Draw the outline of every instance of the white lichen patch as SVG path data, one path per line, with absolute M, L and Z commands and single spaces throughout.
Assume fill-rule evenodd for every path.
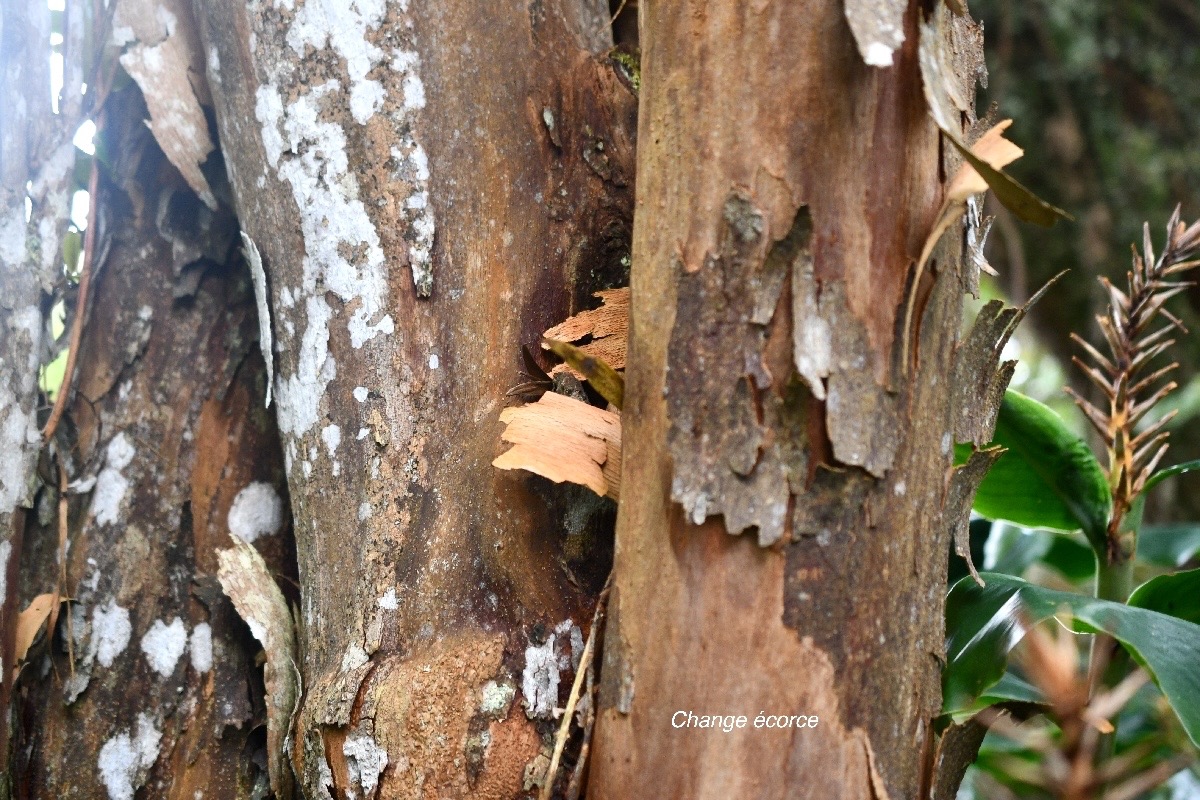
M 330 47 L 344 59 L 350 81 L 350 107 L 352 115 L 359 124 L 365 124 L 381 106 L 385 98 L 383 86 L 377 81 L 369 79 L 367 74 L 384 59 L 384 53 L 367 39 L 367 32 L 378 28 L 383 20 L 386 9 L 386 0 L 306 0 L 294 19 L 287 35 L 288 44 L 302 57 L 306 54 L 306 45 L 320 50 Z
M 98 772 L 111 800 L 133 800 L 136 792 L 143 784 L 147 774 L 158 758 L 161 733 L 147 714 L 141 712 L 138 716 L 135 732 L 124 731 L 107 740 L 101 748 L 98 757 Z
M 366 401 L 370 391 L 365 387 L 360 386 L 355 388 L 352 393 L 354 398 L 357 402 L 362 403 Z
M 378 601 L 378 604 L 381 609 L 393 611 L 397 610 L 399 606 L 399 601 L 394 588 L 389 588 Z
M 28 504 L 31 486 L 28 482 L 40 438 L 34 408 L 34 379 L 37 374 L 36 361 L 40 340 L 40 314 L 33 307 L 9 315 L 11 329 L 3 333 L 8 337 L 23 330 L 29 336 L 27 348 L 33 364 L 11 365 L 22 370 L 18 375 L 10 371 L 5 364 L 0 363 L 0 443 L 6 456 L 0 459 L 0 514 L 9 514 L 20 504 Z
M 557 655 L 555 651 L 556 635 L 551 633 L 541 645 L 530 644 L 525 651 L 525 665 L 522 675 L 522 691 L 526 708 L 526 715 L 530 718 L 551 718 L 556 707 L 560 680 L 560 669 Z
M 341 441 L 341 431 L 339 426 L 330 424 L 321 430 L 321 437 L 326 446 L 330 459 L 334 458 L 338 447 Z
M 428 366 L 430 370 L 436 370 L 439 368 L 440 364 L 439 356 L 435 353 L 430 353 L 428 360 Z
M 283 517 L 283 506 L 282 501 L 272 484 L 261 482 L 252 482 L 243 488 L 234 499 L 227 518 L 231 534 L 250 544 L 260 537 L 275 534 L 281 529 Z
M 341 670 L 344 672 L 350 672 L 368 663 L 369 659 L 369 655 L 363 647 L 357 643 L 353 643 L 345 650 L 341 664 Z
M 886 67 L 892 65 L 893 59 L 894 49 L 883 42 L 876 41 L 869 44 L 866 49 L 863 55 L 865 63 L 872 66 Z
M 91 506 L 91 510 L 98 524 L 103 525 L 115 523 L 119 519 L 121 506 L 129 488 L 129 481 L 122 472 L 132 461 L 136 452 L 123 431 L 119 432 L 109 443 L 106 449 L 105 466 L 97 476 Z
M 188 645 L 188 635 L 186 627 L 180 618 L 176 617 L 169 625 L 157 619 L 141 640 L 140 646 L 150 666 L 163 677 L 171 677 L 178 662 Z
M 343 744 L 343 754 L 345 755 L 351 786 L 360 787 L 364 797 L 373 797 L 379 777 L 388 764 L 388 755 L 386 749 L 380 747 L 370 735 L 362 732 L 356 732 L 348 735 Z
M 373 512 L 370 502 L 364 501 L 359 506 L 357 513 L 357 517 L 360 522 L 364 521 L 372 516 Z M 359 439 L 363 438 L 361 435 Z
M 94 653 L 94 659 L 106 668 L 111 667 L 116 659 L 127 647 L 132 635 L 132 627 L 129 611 L 116 603 L 114 599 L 110 599 L 104 607 L 98 607 L 93 611 L 91 649 Z
M 199 673 L 205 673 L 212 669 L 213 663 L 213 651 L 212 630 L 210 624 L 205 621 L 196 625 L 189 639 L 189 654 L 193 668 Z
M 507 682 L 498 682 L 494 680 L 488 680 L 481 689 L 481 695 L 480 710 L 483 714 L 495 717 L 503 716 L 507 711 L 515 696 L 515 687 Z

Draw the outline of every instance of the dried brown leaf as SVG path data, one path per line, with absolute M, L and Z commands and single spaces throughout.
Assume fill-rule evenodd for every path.
M 29 604 L 18 616 L 15 634 L 15 645 L 14 656 L 16 663 L 23 661 L 43 625 L 59 601 L 58 596 L 54 593 L 46 593 L 34 597 Z
M 544 345 L 570 365 L 572 369 L 582 375 L 601 396 L 619 410 L 623 406 L 624 392 L 624 380 L 621 374 L 604 361 L 571 344 L 551 339 L 544 339 Z

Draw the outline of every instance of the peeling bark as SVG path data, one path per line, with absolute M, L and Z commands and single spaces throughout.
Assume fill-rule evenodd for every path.
M 560 626 L 577 629 L 589 621 L 608 559 L 603 516 L 567 515 L 569 494 L 493 468 L 505 391 L 517 381 L 522 344 L 536 347 L 541 332 L 582 306 L 594 291 L 623 284 L 632 207 L 635 97 L 603 53 L 610 44 L 606 4 L 569 0 L 489 6 L 484 24 L 472 3 L 244 4 L 224 0 L 196 5 L 209 58 L 209 78 L 242 225 L 262 254 L 277 353 L 276 398 L 295 516 L 302 598 L 304 701 L 297 720 L 293 763 L 307 796 L 515 796 L 554 725 L 542 708 L 567 692 L 570 670 L 539 671 L 535 662 Z M 524 696 L 492 709 L 488 687 L 520 687 Z M 571 548 L 570 536 L 587 532 L 592 545 Z
M 769 5 L 651 4 L 642 8 L 642 100 L 626 398 L 623 414 L 624 467 L 615 568 L 588 797 L 636 797 L 647 785 L 669 797 L 907 798 L 923 795 L 938 713 L 947 545 L 965 510 L 947 494 L 959 397 L 951 386 L 962 307 L 963 239 L 957 224 L 934 250 L 929 273 L 914 288 L 914 267 L 957 162 L 944 156 L 923 96 L 917 49 L 920 3 L 903 4 L 903 36 L 890 69 L 867 66 L 857 51 L 841 2 Z M 672 727 L 679 710 L 702 714 L 819 716 L 813 729 L 712 731 Z M 916 293 L 913 363 L 900 360 L 905 299 Z
M 216 582 L 216 550 L 230 545 L 230 529 L 252 539 L 275 570 L 287 576 L 293 557 L 286 532 L 284 477 L 277 429 L 263 407 L 265 377 L 256 342 L 257 327 L 252 283 L 236 249 L 234 221 L 228 211 L 206 228 L 191 215 L 201 202 L 162 154 L 144 124 L 147 112 L 137 88 L 131 87 L 110 96 L 106 108 L 111 167 L 103 171 L 98 199 L 113 232 L 107 259 L 97 265 L 75 396 L 58 434 L 59 455 L 71 478 L 65 595 L 71 598 L 52 637 L 36 647 L 20 681 L 18 797 L 132 797 L 140 790 L 155 798 L 250 797 L 257 782 L 266 785 L 261 674 L 253 659 L 258 647 Z M 21 564 L 22 592 L 27 596 L 56 585 L 57 492 L 41 488 Z M 177 270 L 179 253 L 202 251 L 202 240 L 227 242 L 219 260 L 204 258 Z M 216 196 L 227 195 L 219 162 L 209 174 Z M 180 282 L 192 287 L 183 298 L 175 298 Z

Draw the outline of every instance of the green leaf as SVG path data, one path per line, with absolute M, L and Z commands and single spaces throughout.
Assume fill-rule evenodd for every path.
M 1010 390 L 1005 395 L 998 414 L 993 445 L 1001 445 L 1007 449 L 980 484 L 972 507 L 988 519 L 1009 521 L 1026 527 L 1066 531 L 1082 529 L 1095 550 L 1103 552 L 1111 498 L 1105 474 L 1088 446 L 1068 428 L 1053 410 L 1033 399 Z
M 1193 460 L 1160 470 L 1156 472 L 1148 479 L 1142 493 L 1149 492 L 1152 488 L 1162 481 L 1175 476 L 1188 473 L 1193 471 L 1200 470 L 1200 460 Z
M 988 549 L 995 554 L 995 563 L 990 567 L 992 571 L 1020 577 L 1035 563 L 1052 568 L 1075 584 L 1091 579 L 1095 575 L 1096 557 L 1089 545 L 1071 535 L 1029 529 L 1007 523 L 995 525 Z
M 953 722 L 960 724 L 985 708 L 1002 703 L 1010 703 L 1014 702 L 1041 705 L 1047 705 L 1045 697 L 1036 687 L 1010 672 L 1005 672 L 997 683 L 984 692 L 967 707 L 962 709 L 948 709 L 943 712 L 950 716 Z
M 1139 533 L 1137 543 L 1137 557 L 1145 562 L 1173 568 L 1177 568 L 1187 563 L 1200 551 L 1200 525 L 1192 524 L 1145 526 Z
M 1200 624 L 1200 568 L 1156 577 L 1139 586 L 1130 596 L 1128 605 L 1148 609 L 1194 623 Z
M 1041 587 L 1008 575 L 984 573 L 985 586 L 981 587 L 969 578 L 961 580 L 952 588 L 947 599 L 947 665 L 943 674 L 945 709 L 965 709 L 1000 681 L 1006 669 L 1009 651 L 1022 639 L 1026 624 L 1038 624 L 1065 609 L 1072 613 L 1071 626 L 1077 632 L 1105 632 L 1121 643 L 1149 673 L 1178 716 L 1193 743 L 1200 743 L 1200 669 L 1200 625 L 1155 611 Z

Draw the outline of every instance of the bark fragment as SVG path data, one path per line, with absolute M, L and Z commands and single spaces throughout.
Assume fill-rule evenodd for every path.
M 866 64 L 877 67 L 892 67 L 895 52 L 904 42 L 904 18 L 907 4 L 902 0 L 845 0 L 845 13 L 860 53 Z
M 214 148 L 200 100 L 209 96 L 204 74 L 205 61 L 191 10 L 184 0 L 120 0 L 113 17 L 113 39 L 119 45 L 130 45 L 120 57 L 121 65 L 137 83 L 146 99 L 150 118 L 148 125 L 168 159 L 182 174 L 189 185 L 210 209 L 216 210 L 218 204 L 201 167 Z
M 542 333 L 544 338 L 576 343 L 587 354 L 601 360 L 617 371 L 625 369 L 629 304 L 629 287 L 596 292 L 594 296 L 601 299 L 601 307 L 582 311 Z M 553 375 L 568 371 L 582 381 L 583 376 L 566 364 L 557 364 L 549 373 Z
M 617 414 L 553 392 L 546 392 L 537 403 L 506 409 L 501 413 L 500 421 L 508 425 L 500 439 L 515 445 L 491 463 L 499 469 L 520 469 L 535 473 L 556 482 L 568 481 L 586 486 L 598 495 L 620 499 L 620 418 Z
M 236 537 L 232 537 L 234 547 L 217 552 L 219 564 L 218 577 L 224 591 L 263 648 L 266 656 L 264 679 L 266 690 L 267 715 L 268 763 L 271 787 L 277 796 L 286 797 L 291 793 L 293 784 L 291 766 L 287 759 L 292 718 L 301 690 L 297 665 L 296 642 L 292 615 L 283 596 L 260 554 L 251 545 Z

